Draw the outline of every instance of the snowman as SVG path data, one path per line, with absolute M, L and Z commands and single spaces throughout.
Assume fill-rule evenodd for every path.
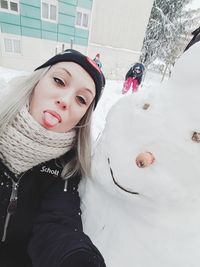
M 200 103 L 200 88 L 198 80 L 198 73 L 200 69 L 200 60 L 197 60 L 200 53 L 200 45 L 197 43 L 181 56 L 176 64 L 171 78 L 164 84 L 157 86 L 152 93 L 145 98 L 139 93 L 121 98 L 111 109 L 107 117 L 105 128 L 95 149 L 92 161 L 92 175 L 82 181 L 80 189 L 82 205 L 84 231 L 88 234 L 104 256 L 107 267 L 199 267 L 200 261 Z

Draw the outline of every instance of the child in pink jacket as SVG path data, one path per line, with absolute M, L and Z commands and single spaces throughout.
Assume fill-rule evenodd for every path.
M 143 73 L 145 68 L 144 68 L 143 64 L 139 63 L 135 63 L 129 70 L 126 75 L 125 78 L 125 80 L 122 91 L 122 94 L 124 94 L 128 92 L 132 84 L 132 93 L 136 92 L 142 80 Z

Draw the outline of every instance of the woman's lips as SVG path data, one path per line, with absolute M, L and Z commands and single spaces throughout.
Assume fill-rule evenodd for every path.
M 50 128 L 54 127 L 59 123 L 62 121 L 61 117 L 57 112 L 50 110 L 46 110 L 44 111 L 44 115 L 43 119 L 44 125 L 45 127 Z

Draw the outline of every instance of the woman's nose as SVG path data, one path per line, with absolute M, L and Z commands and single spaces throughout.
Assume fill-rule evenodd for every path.
M 68 105 L 66 101 L 60 100 L 56 100 L 56 104 L 60 109 L 65 110 L 68 108 Z
M 63 93 L 63 94 L 58 95 L 56 99 L 55 98 L 57 107 L 63 110 L 65 110 L 69 109 L 69 108 L 72 103 L 74 99 L 74 91 L 72 90 L 68 90 L 68 91 Z

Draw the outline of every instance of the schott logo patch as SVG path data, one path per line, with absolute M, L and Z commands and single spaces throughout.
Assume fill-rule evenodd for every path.
M 43 165 L 40 171 L 41 172 L 43 172 L 51 174 L 55 176 L 59 176 L 59 170 L 53 170 L 48 167 L 44 166 Z

